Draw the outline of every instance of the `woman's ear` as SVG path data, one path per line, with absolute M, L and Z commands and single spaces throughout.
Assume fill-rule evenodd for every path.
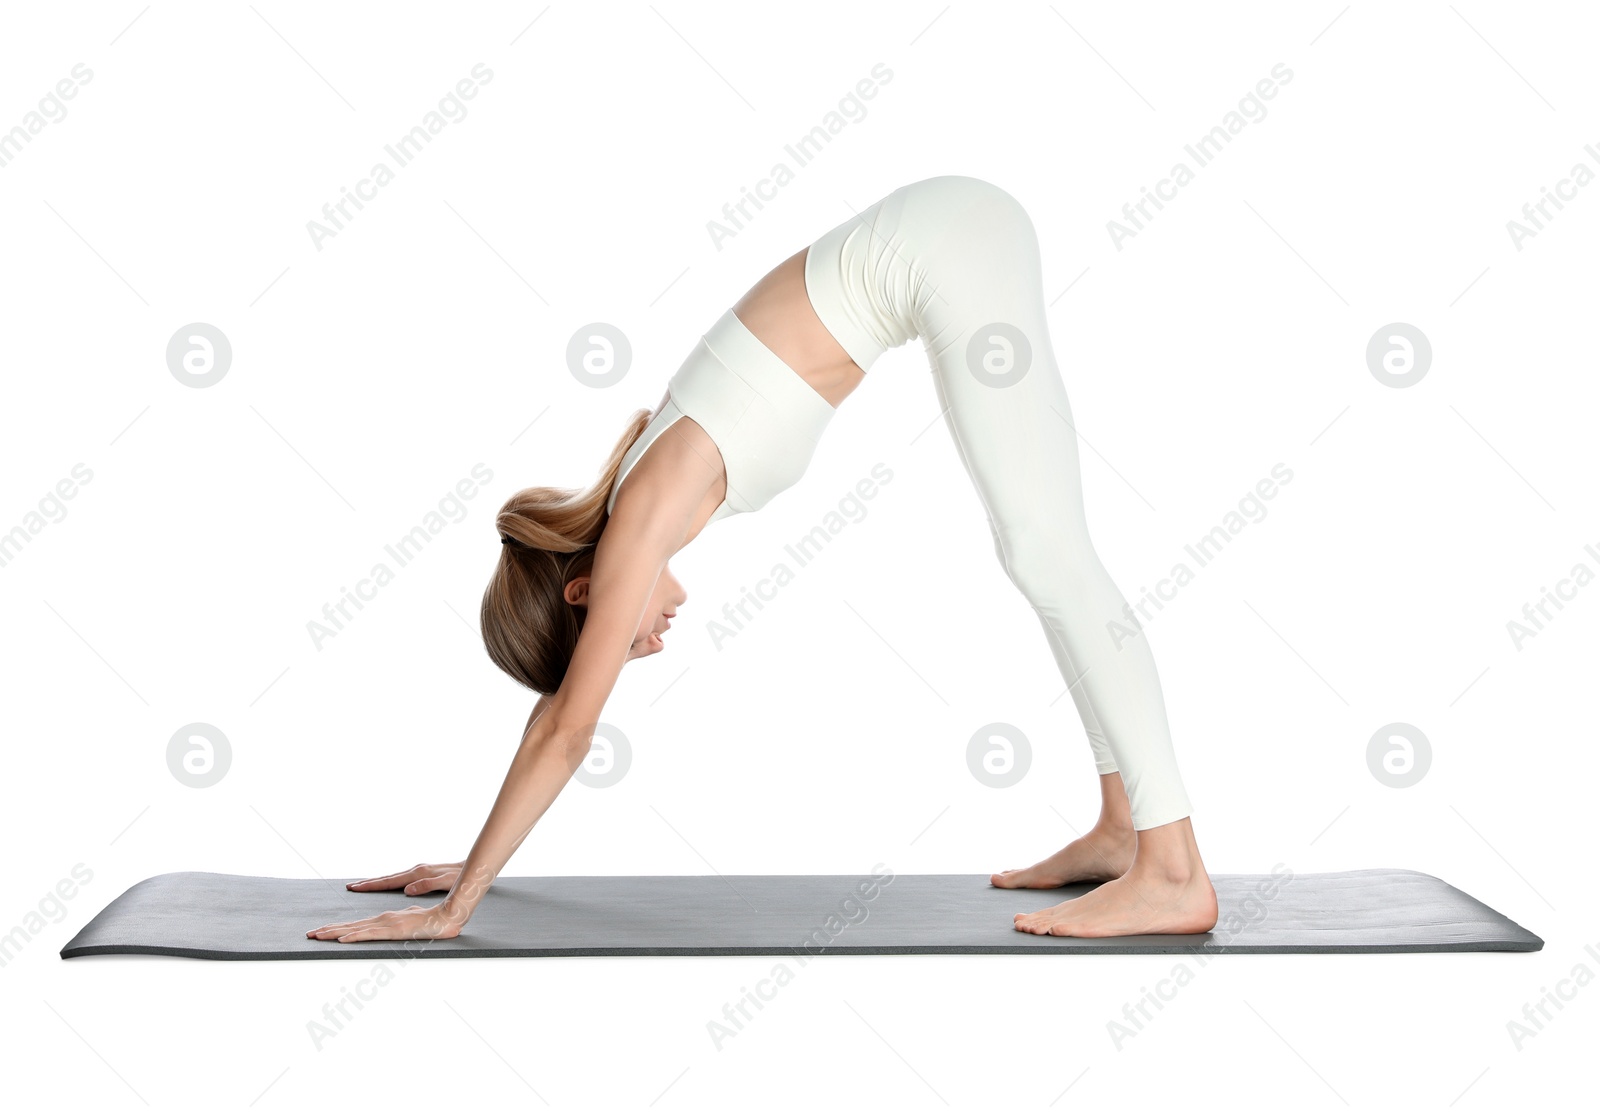
M 587 607 L 589 582 L 589 576 L 579 576 L 568 582 L 563 591 L 564 599 L 568 604 Z

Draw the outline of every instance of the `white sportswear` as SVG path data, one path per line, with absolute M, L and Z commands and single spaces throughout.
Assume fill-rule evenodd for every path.
M 1178 770 L 1154 659 L 1144 634 L 1126 637 L 1129 610 L 1090 542 L 1083 507 L 1076 432 L 1047 327 L 1038 238 L 1025 208 L 1003 189 L 980 179 L 952 174 L 905 184 L 817 239 L 808 249 L 804 277 L 808 295 L 821 322 L 864 372 L 885 351 L 921 337 L 945 420 L 988 517 L 997 555 L 1007 575 L 1036 612 L 1088 736 L 1098 773 L 1121 772 L 1136 830 L 1162 825 L 1192 814 Z M 727 473 L 727 496 L 709 520 L 758 509 L 801 478 L 835 409 L 747 330 L 730 309 L 717 321 L 670 380 L 668 401 L 625 456 L 608 510 L 624 477 L 653 440 L 684 415 L 702 425 L 721 452 Z

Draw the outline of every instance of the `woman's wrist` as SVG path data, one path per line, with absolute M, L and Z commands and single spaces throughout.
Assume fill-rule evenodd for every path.
M 470 854 L 468 858 L 463 860 L 455 883 L 438 906 L 440 916 L 460 927 L 470 918 L 494 879 L 495 874 L 491 871 L 485 878 L 486 866 L 480 865 L 475 869 L 469 868 Z
M 448 895 L 441 903 L 435 906 L 435 912 L 443 921 L 454 926 L 459 929 L 469 920 L 474 910 L 473 906 L 468 904 L 463 900 L 456 900 L 453 895 Z

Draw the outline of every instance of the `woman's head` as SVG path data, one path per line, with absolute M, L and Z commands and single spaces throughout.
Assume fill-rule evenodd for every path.
M 624 457 L 650 421 L 650 410 L 636 411 L 610 455 L 597 482 L 585 491 L 533 486 L 513 494 L 500 509 L 496 523 L 501 539 L 499 559 L 481 601 L 480 622 L 486 650 L 497 666 L 520 683 L 542 694 L 553 694 L 561 684 L 575 649 L 589 602 L 589 585 L 596 545 L 608 519 L 607 505 Z M 670 570 L 664 569 L 655 587 L 627 659 L 661 651 L 661 637 L 684 594 Z

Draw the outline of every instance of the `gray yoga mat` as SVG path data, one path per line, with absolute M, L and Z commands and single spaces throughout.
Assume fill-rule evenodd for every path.
M 997 890 L 984 874 L 778 875 L 504 877 L 497 879 L 460 937 L 442 941 L 336 943 L 305 938 L 306 930 L 391 909 L 436 902 L 441 894 L 351 893 L 341 880 L 263 878 L 204 872 L 171 872 L 137 883 L 93 918 L 61 951 L 62 958 L 108 954 L 145 954 L 232 960 L 404 957 L 521 957 L 623 955 L 733 955 L 1063 953 L 1389 953 L 1437 951 L 1538 951 L 1543 939 L 1470 896 L 1429 874 L 1397 868 L 1312 874 L 1212 875 L 1219 902 L 1219 923 L 1209 934 L 1082 938 L 1033 935 L 1013 929 L 1012 914 L 1044 908 L 1091 890 L 1091 883 L 1036 890 Z

